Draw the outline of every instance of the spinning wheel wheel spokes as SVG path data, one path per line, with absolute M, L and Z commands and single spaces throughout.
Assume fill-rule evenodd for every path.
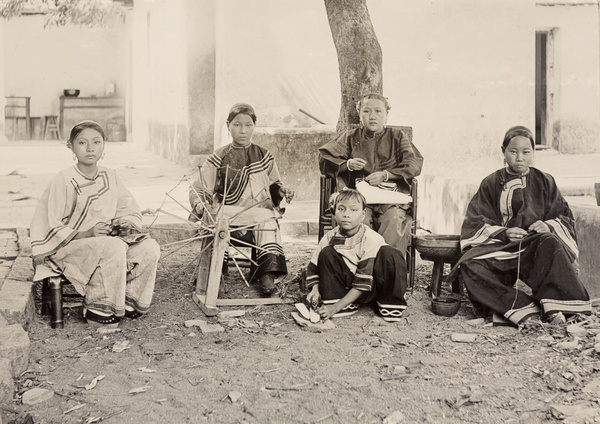
M 241 246 L 265 253 L 273 253 L 256 243 L 245 241 L 231 234 L 235 231 L 247 231 L 255 233 L 277 231 L 273 228 L 256 228 L 257 224 L 276 218 L 271 209 L 266 215 L 261 211 L 252 211 L 257 208 L 268 208 L 271 200 L 266 187 L 246 201 L 245 206 L 226 205 L 227 201 L 236 196 L 240 187 L 236 186 L 235 180 L 229 181 L 230 172 L 237 172 L 226 165 L 222 200 L 215 210 L 210 201 L 212 193 L 197 189 L 189 179 L 189 175 L 185 175 L 174 188 L 165 195 L 198 221 L 194 222 L 163 209 L 164 199 L 158 211 L 184 222 L 191 228 L 199 231 L 194 236 L 162 246 L 178 246 L 162 257 L 165 258 L 196 241 L 200 240 L 203 245 L 199 253 L 173 276 L 177 276 L 193 263 L 199 261 L 195 289 L 192 298 L 207 316 L 217 315 L 219 305 L 250 305 L 283 303 L 281 298 L 269 298 L 217 299 L 222 275 L 225 253 L 232 247 L 240 256 L 230 257 L 243 281 L 249 287 L 249 283 L 240 266 L 240 260 L 248 260 L 255 268 L 259 266 L 256 260 L 240 250 Z M 196 199 L 196 207 L 192 208 L 187 207 L 170 194 L 185 180 L 189 183 L 189 191 Z

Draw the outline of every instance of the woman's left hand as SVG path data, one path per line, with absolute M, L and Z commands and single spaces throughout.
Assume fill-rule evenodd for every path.
M 133 224 L 129 221 L 125 219 L 121 218 L 116 218 L 111 221 L 111 225 L 114 226 L 119 226 L 125 228 L 133 229 L 135 228 Z
M 528 231 L 532 232 L 543 233 L 547 233 L 551 232 L 551 231 L 548 225 L 544 222 L 540 220 L 539 220 L 535 222 L 528 228 Z
M 281 198 L 285 198 L 286 202 L 289 203 L 291 202 L 295 195 L 295 191 L 292 190 L 288 188 L 282 186 L 279 190 L 279 195 Z
M 370 174 L 364 178 L 371 186 L 377 186 L 384 182 L 386 176 L 386 172 L 384 171 L 379 171 Z

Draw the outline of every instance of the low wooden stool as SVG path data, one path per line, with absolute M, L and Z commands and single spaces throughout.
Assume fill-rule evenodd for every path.
M 415 237 L 415 246 L 422 259 L 433 262 L 433 266 L 430 289 L 430 296 L 439 297 L 441 293 L 441 284 L 445 277 L 443 273 L 445 263 L 449 263 L 453 267 L 457 263 L 461 256 L 460 243 L 460 236 L 456 235 L 440 235 L 430 234 Z M 452 289 L 453 293 L 462 293 L 462 285 L 459 277 L 452 282 Z
M 51 135 L 54 134 L 58 140 L 62 139 L 58 122 L 58 117 L 55 115 L 45 115 L 44 123 L 44 128 L 43 139 L 45 140 L 49 131 Z

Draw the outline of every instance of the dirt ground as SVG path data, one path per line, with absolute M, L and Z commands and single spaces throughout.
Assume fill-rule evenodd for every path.
M 160 260 L 154 303 L 149 314 L 139 320 L 123 320 L 117 333 L 101 334 L 84 322 L 80 306 L 67 309 L 65 330 L 51 330 L 47 318 L 38 316 L 29 329 L 32 344 L 29 370 L 20 376 L 14 402 L 1 410 L 3 423 L 24 423 L 29 415 L 35 423 L 143 423 L 437 423 L 544 423 L 548 422 L 585 423 L 600 422 L 600 321 L 597 310 L 588 321 L 575 325 L 585 331 L 575 337 L 567 333 L 565 325 L 546 325 L 536 330 L 527 331 L 468 322 L 476 317 L 470 304 L 465 297 L 458 315 L 448 318 L 432 314 L 427 289 L 432 268 L 426 261 L 419 266 L 414 291 L 407 293 L 408 308 L 401 323 L 386 323 L 365 305 L 355 316 L 333 319 L 336 328 L 325 330 L 299 326 L 292 318 L 293 304 L 221 308 L 246 311 L 240 318 L 205 317 L 191 299 L 194 265 L 181 270 L 198 252 L 194 244 Z M 288 239 L 284 245 L 289 262 L 288 296 L 299 296 L 297 273 L 307 263 L 317 238 Z M 246 288 L 233 266 L 222 287 L 222 297 L 241 296 L 258 297 L 256 285 Z M 53 398 L 34 405 L 22 405 L 21 394 L 36 387 L 53 390 Z M 197 327 L 185 327 L 185 320 L 202 319 L 222 325 L 224 332 L 203 335 Z M 452 334 L 476 335 L 474 342 L 453 342 Z

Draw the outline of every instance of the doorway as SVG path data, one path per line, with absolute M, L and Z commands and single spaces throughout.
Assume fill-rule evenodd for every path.
M 551 118 L 553 96 L 549 89 L 549 80 L 553 69 L 551 49 L 552 29 L 545 31 L 536 31 L 535 60 L 535 79 L 536 83 L 535 90 L 535 135 L 536 149 L 545 149 L 551 147 L 552 137 Z

